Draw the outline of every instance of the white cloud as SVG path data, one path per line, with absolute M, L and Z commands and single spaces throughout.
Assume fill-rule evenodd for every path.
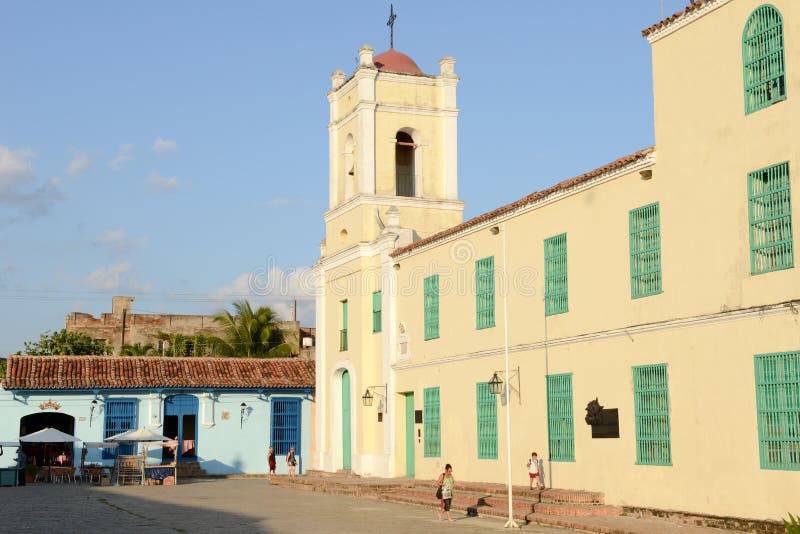
M 169 152 L 173 152 L 177 150 L 177 145 L 176 141 L 163 139 L 159 137 L 155 141 L 152 148 L 155 152 L 160 153 Z
M 297 318 L 304 326 L 315 324 L 315 305 L 312 272 L 310 267 L 301 267 L 294 269 L 282 269 L 274 264 L 271 257 L 266 266 L 256 268 L 249 272 L 243 273 L 238 276 L 229 284 L 220 288 L 215 292 L 215 296 L 231 301 L 246 299 L 254 306 L 268 306 L 277 312 L 282 319 L 287 320 L 291 319 L 291 309 L 294 301 L 297 300 Z
M 28 148 L 13 149 L 4 145 L 0 145 L 0 205 L 4 205 L 17 213 L 3 216 L 2 221 L 7 222 L 17 219 L 20 213 L 33 217 L 45 214 L 54 203 L 63 200 L 64 196 L 60 188 L 60 179 L 55 178 L 45 181 L 39 181 L 34 173 L 32 161 L 35 157 L 35 153 Z
M 170 191 L 178 189 L 179 185 L 178 181 L 176 177 L 171 177 L 169 178 L 163 177 L 157 173 L 154 173 L 145 181 L 149 184 L 154 188 L 163 191 Z
M 133 144 L 121 144 L 118 148 L 117 156 L 109 162 L 111 168 L 116 171 L 121 169 L 124 164 L 135 159 L 131 153 L 134 146 Z
M 152 288 L 151 284 L 141 284 L 135 277 L 132 272 L 132 266 L 129 260 L 106 267 L 100 267 L 84 278 L 84 282 L 97 291 L 112 291 L 123 289 L 133 292 L 149 292 Z
M 121 252 L 145 246 L 150 239 L 146 237 L 134 238 L 128 236 L 126 231 L 122 229 L 117 229 L 104 232 L 95 237 L 94 244 L 100 246 L 106 246 L 116 251 Z
M 283 197 L 274 197 L 263 202 L 262 205 L 269 207 L 279 207 L 286 206 L 290 204 L 290 199 Z
M 88 155 L 84 152 L 77 149 L 73 149 L 73 158 L 68 165 L 66 169 L 67 174 L 72 175 L 77 175 L 91 168 L 92 162 Z

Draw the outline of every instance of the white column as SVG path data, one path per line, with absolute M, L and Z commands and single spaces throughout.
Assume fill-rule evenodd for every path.
M 458 199 L 458 172 L 457 163 L 458 159 L 457 142 L 457 121 L 458 113 L 456 95 L 456 90 L 459 79 L 454 71 L 455 59 L 450 56 L 446 56 L 439 61 L 440 69 L 439 83 L 442 93 L 442 108 L 448 112 L 443 119 L 443 132 L 442 136 L 443 148 L 442 154 L 443 160 L 444 198 L 454 200 Z

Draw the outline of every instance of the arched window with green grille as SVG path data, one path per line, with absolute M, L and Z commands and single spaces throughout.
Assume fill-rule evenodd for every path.
M 748 19 L 743 32 L 742 42 L 745 107 L 746 115 L 786 99 L 786 69 L 784 49 L 783 21 L 780 13 L 774 6 L 766 4 L 755 9 Z

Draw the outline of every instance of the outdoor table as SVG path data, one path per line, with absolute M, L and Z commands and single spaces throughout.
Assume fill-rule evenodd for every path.
M 50 474 L 50 482 L 62 482 L 65 477 L 68 483 L 74 475 L 75 467 L 50 466 L 49 470 Z

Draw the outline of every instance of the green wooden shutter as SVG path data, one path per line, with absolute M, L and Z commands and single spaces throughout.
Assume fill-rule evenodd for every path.
M 661 293 L 662 289 L 660 225 L 659 203 L 657 202 L 629 211 L 630 259 L 631 291 L 632 298 L 638 298 Z
M 476 261 L 476 329 L 483 329 L 495 326 L 495 298 L 494 275 L 494 257 L 490 256 Z
M 496 396 L 490 393 L 489 386 L 487 382 L 476 383 L 477 415 L 478 459 L 498 459 L 497 409 L 497 405 Z
M 424 339 L 427 340 L 439 338 L 439 275 L 432 275 L 425 278 L 424 283 Z
M 340 351 L 348 351 L 348 301 L 346 300 L 341 301 L 342 309 L 342 328 L 340 332 Z
M 634 398 L 637 464 L 656 465 L 672 465 L 671 454 L 670 425 L 667 364 L 633 366 Z
M 792 232 L 789 163 L 784 162 L 749 173 L 748 181 L 751 261 L 751 274 L 759 274 L 793 267 L 793 239 Z
M 373 310 L 372 315 L 372 327 L 373 333 L 381 332 L 382 318 L 382 293 L 380 290 L 373 292 L 372 297 L 372 306 Z
M 568 288 L 567 265 L 567 242 L 566 233 L 558 235 L 544 240 L 545 293 L 545 315 L 553 315 L 568 312 Z
M 551 461 L 574 461 L 574 431 L 573 408 L 572 373 L 547 375 L 546 387 L 547 401 L 548 427 L 549 457 Z
M 441 438 L 440 415 L 440 387 L 424 388 L 424 457 L 441 457 Z
M 744 85 L 745 111 L 748 114 L 786 99 L 786 68 L 784 50 L 783 22 L 780 12 L 772 5 L 762 5 L 754 10 L 746 22 L 742 37 L 743 75 Z
M 755 375 L 760 463 L 761 469 L 787 470 L 800 470 L 800 351 L 755 355 Z

